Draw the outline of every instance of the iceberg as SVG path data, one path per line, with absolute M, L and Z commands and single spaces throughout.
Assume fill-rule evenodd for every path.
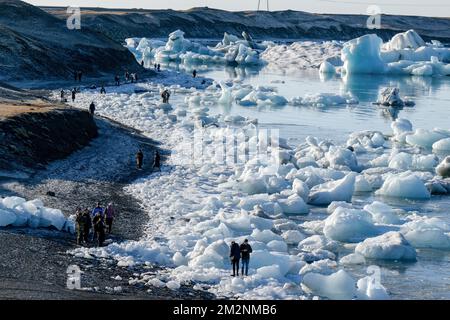
M 314 294 L 331 299 L 344 300 L 349 300 L 355 298 L 356 292 L 356 282 L 348 273 L 343 270 L 340 270 L 330 275 L 323 275 L 312 272 L 307 274 L 303 277 L 302 286 L 306 287 L 306 289 Z
M 333 181 L 318 185 L 312 188 L 308 200 L 308 204 L 319 205 L 328 205 L 335 201 L 340 201 L 351 202 L 354 191 L 355 180 L 357 173 L 350 173 L 343 178 L 339 180 Z
M 396 35 L 388 43 L 384 44 L 381 38 L 374 34 L 370 34 L 351 40 L 344 44 L 341 53 L 341 59 L 344 63 L 340 73 L 347 76 L 353 74 L 398 74 L 422 76 L 442 75 L 443 76 L 450 75 L 450 49 L 425 44 L 418 34 L 412 30 L 405 33 Z
M 431 195 L 425 185 L 414 173 L 409 171 L 398 174 L 392 174 L 386 178 L 382 186 L 375 194 L 380 195 L 391 197 L 395 197 L 414 199 L 430 199 Z
M 371 215 L 367 211 L 338 207 L 331 215 L 326 218 L 323 230 L 325 236 L 331 239 L 342 242 L 358 242 L 368 237 L 373 236 L 378 234 L 377 228 L 375 226 L 372 221 Z
M 444 177 L 445 178 L 450 177 L 450 156 L 447 156 L 436 168 L 436 173 L 440 176 Z
M 257 65 L 263 63 L 258 54 L 266 47 L 256 44 L 245 32 L 245 38 L 242 40 L 235 36 L 225 33 L 223 40 L 214 47 L 208 47 L 189 40 L 185 38 L 185 33 L 179 29 L 169 34 L 167 42 L 165 43 L 158 40 L 143 38 L 132 38 L 126 39 L 126 47 L 135 55 L 138 60 L 154 60 L 158 63 L 180 62 L 186 66 L 197 64 L 203 64 L 210 65 L 214 64 L 231 65 Z
M 377 237 L 367 239 L 357 245 L 355 249 L 355 253 L 358 253 L 369 259 L 392 260 L 416 261 L 416 251 L 400 232 L 391 231 Z

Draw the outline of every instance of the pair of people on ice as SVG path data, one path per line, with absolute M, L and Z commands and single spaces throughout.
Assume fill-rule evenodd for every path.
M 161 96 L 164 104 L 165 103 L 169 103 L 170 94 L 169 90 L 165 89 L 161 94 Z
M 232 276 L 239 276 L 239 263 L 241 259 L 242 265 L 241 274 L 248 276 L 248 271 L 250 259 L 250 255 L 252 252 L 252 248 L 249 243 L 247 238 L 240 246 L 234 241 L 232 241 L 230 249 L 230 257 L 232 265 L 233 271 Z
M 142 169 L 144 155 L 141 149 L 139 149 L 139 150 L 136 154 L 136 165 L 138 169 Z M 158 151 L 156 151 L 155 154 L 153 165 L 153 170 L 158 169 L 156 170 L 161 171 L 160 167 L 161 165 L 160 161 L 162 160 Z

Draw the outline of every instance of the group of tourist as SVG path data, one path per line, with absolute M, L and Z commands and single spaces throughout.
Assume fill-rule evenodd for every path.
M 106 230 L 110 234 L 112 230 L 112 226 L 115 215 L 115 210 L 113 204 L 110 202 L 106 208 L 102 208 L 99 201 L 94 209 L 90 210 L 87 208 L 83 210 L 79 207 L 77 208 L 75 222 L 76 220 L 77 243 L 78 245 L 85 244 L 92 242 L 99 246 L 103 246 L 106 235 Z

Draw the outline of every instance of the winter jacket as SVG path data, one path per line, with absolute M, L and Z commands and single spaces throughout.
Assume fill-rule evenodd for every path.
M 240 246 L 240 250 L 242 259 L 249 259 L 252 252 L 252 247 L 248 244 L 242 243 Z
M 239 260 L 240 258 L 240 248 L 238 244 L 236 243 L 235 243 L 231 245 L 230 252 L 230 258 L 234 258 L 235 260 Z

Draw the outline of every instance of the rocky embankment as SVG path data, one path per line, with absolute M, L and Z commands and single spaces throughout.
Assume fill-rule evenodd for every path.
M 40 112 L 26 112 L 4 118 L 0 118 L 0 170 L 6 171 L 13 170 L 19 170 L 24 167 L 31 168 L 38 168 L 54 160 L 66 157 L 76 150 L 80 149 L 97 136 L 97 127 L 93 119 L 88 112 L 76 109 L 62 108 L 57 108 Z
M 9 81 L 37 80 L 41 82 L 52 80 L 74 80 L 74 71 L 79 70 L 83 72 L 84 77 L 96 78 L 117 73 L 122 74 L 127 70 L 131 72 L 140 72 L 144 70 L 136 61 L 131 53 L 118 42 L 110 38 L 106 35 L 90 28 L 82 22 L 81 29 L 69 29 L 66 22 L 68 17 L 61 19 L 34 6 L 19 0 L 0 0 L 0 80 Z
M 178 29 L 183 30 L 188 38 L 222 38 L 224 32 L 238 35 L 245 31 L 250 33 L 256 39 L 320 39 L 349 40 L 370 33 L 376 33 L 385 40 L 400 32 L 410 29 L 414 29 L 426 40 L 436 39 L 446 43 L 450 43 L 450 19 L 446 18 L 388 15 L 381 15 L 381 30 L 367 29 L 367 15 L 319 14 L 291 10 L 281 11 L 250 11 L 232 12 L 209 8 L 193 8 L 185 11 L 165 10 L 82 8 L 83 23 L 89 27 L 119 42 L 123 42 L 124 38 L 135 37 L 167 38 L 168 34 Z M 56 7 L 43 7 L 44 10 L 61 19 L 67 18 L 66 8 Z

